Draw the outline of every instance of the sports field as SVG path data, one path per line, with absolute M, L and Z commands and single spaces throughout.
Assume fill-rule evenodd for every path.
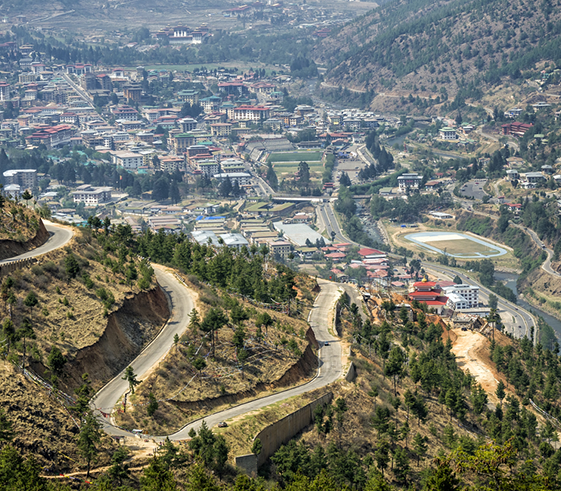
M 505 249 L 475 237 L 459 233 L 447 232 L 423 232 L 421 233 L 409 234 L 405 236 L 405 239 L 433 252 L 444 254 L 458 258 L 468 259 L 487 258 L 501 256 L 507 253 Z
M 286 162 L 295 163 L 293 162 L 299 163 L 300 161 L 304 161 L 308 163 L 321 161 L 322 153 L 317 151 L 305 151 L 301 152 L 286 152 L 272 153 L 269 157 L 267 161 L 275 163 Z

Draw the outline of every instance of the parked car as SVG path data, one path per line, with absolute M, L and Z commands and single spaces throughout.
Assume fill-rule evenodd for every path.
M 228 427 L 227 423 L 222 421 L 223 422 L 219 422 L 217 426 L 220 428 L 223 428 Z

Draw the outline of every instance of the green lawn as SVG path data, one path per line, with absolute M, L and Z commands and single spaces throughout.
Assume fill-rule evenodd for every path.
M 306 161 L 307 163 L 321 161 L 322 153 L 317 151 L 307 151 L 305 152 L 291 152 L 273 153 L 268 157 L 268 162 L 278 163 L 279 162 L 295 162 Z

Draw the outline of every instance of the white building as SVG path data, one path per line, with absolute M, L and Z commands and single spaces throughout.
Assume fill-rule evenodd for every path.
M 236 181 L 240 187 L 245 185 L 249 185 L 251 181 L 251 175 L 247 173 L 239 172 L 228 172 L 224 173 L 216 174 L 212 177 L 220 181 L 226 180 L 228 177 L 233 185 Z
M 454 140 L 458 139 L 458 136 L 455 129 L 450 127 L 444 127 L 439 130 L 440 136 L 441 139 L 448 140 Z
M 238 233 L 228 233 L 226 234 L 221 234 L 219 237 L 224 241 L 224 245 L 230 248 L 234 248 L 239 251 L 244 247 L 249 247 L 249 243 L 244 236 Z
M 95 188 L 88 184 L 85 184 L 78 187 L 75 191 L 71 193 L 74 203 L 84 203 L 88 206 L 96 206 L 100 204 L 105 203 L 111 200 L 111 195 L 112 187 L 95 187 Z
M 467 305 L 463 307 L 454 307 L 455 309 L 462 308 L 475 308 L 479 306 L 479 287 L 467 284 L 457 284 L 443 289 L 443 293 L 450 299 L 452 295 L 460 296 L 462 300 L 458 302 L 463 305 L 463 301 Z
M 419 189 L 422 181 L 423 177 L 417 174 L 413 173 L 405 173 L 397 178 L 399 188 L 401 192 L 406 192 L 407 189 Z
M 126 169 L 131 169 L 135 170 L 139 167 L 143 165 L 143 156 L 139 154 L 131 152 L 122 151 L 113 153 L 113 163 L 119 167 L 122 167 Z
M 463 296 L 454 293 L 448 294 L 448 299 L 446 305 L 449 308 L 456 310 L 464 310 L 469 308 L 468 302 L 466 300 Z
M 21 190 L 21 186 L 17 184 L 10 184 L 5 186 L 2 190 L 2 193 L 5 197 L 18 198 L 24 193 Z

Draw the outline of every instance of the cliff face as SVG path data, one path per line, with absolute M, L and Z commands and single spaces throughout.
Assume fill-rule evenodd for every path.
M 49 234 L 41 219 L 39 222 L 39 227 L 34 237 L 24 242 L 20 242 L 11 240 L 0 240 L 0 260 L 6 259 L 25 253 L 42 245 L 48 240 Z
M 82 374 L 88 373 L 93 384 L 96 389 L 111 379 L 127 366 L 158 333 L 170 315 L 169 305 L 165 294 L 158 284 L 156 288 L 125 299 L 121 308 L 109 315 L 106 328 L 104 332 L 97 342 L 90 346 L 80 349 L 65 367 L 64 385 L 70 390 L 80 384 Z

